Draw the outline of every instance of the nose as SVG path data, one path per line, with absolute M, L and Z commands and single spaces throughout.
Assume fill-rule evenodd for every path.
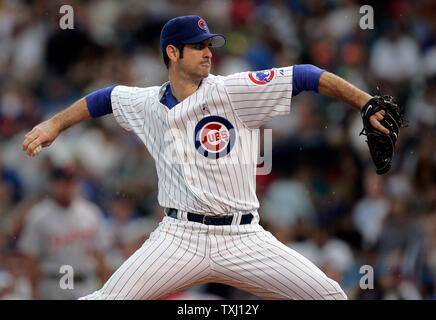
M 209 48 L 211 47 L 206 46 L 204 50 L 204 55 L 203 53 L 204 58 L 206 58 L 211 59 L 213 54 L 212 53 L 211 49 Z

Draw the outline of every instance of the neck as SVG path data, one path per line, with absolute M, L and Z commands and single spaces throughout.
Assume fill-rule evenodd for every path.
M 198 78 L 194 79 L 184 72 L 172 69 L 171 69 L 169 73 L 169 79 L 173 96 L 180 102 L 187 98 L 187 97 L 191 95 L 197 90 L 202 79 Z

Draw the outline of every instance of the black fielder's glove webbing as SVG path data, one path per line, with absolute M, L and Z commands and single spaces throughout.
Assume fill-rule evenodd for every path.
M 361 110 L 361 114 L 363 122 L 363 128 L 360 135 L 365 135 L 367 139 L 366 141 L 368 145 L 370 153 L 378 174 L 383 174 L 389 171 L 391 167 L 392 158 L 394 153 L 396 142 L 398 138 L 400 129 L 405 126 L 403 111 L 397 104 L 392 96 L 385 95 L 383 96 L 377 95 L 370 99 Z M 369 120 L 370 116 L 383 109 L 386 113 L 383 119 L 379 121 L 381 125 L 388 129 L 391 133 L 387 134 L 381 132 L 372 126 Z

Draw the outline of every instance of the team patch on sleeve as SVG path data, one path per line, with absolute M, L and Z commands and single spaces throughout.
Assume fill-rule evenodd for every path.
M 249 79 L 254 83 L 258 85 L 264 85 L 269 83 L 274 79 L 275 75 L 275 71 L 272 69 L 268 70 L 265 70 L 249 72 L 248 75 Z
M 209 116 L 204 118 L 198 122 L 195 128 L 194 139 L 196 149 L 199 153 L 208 158 L 215 159 L 225 156 L 229 154 L 235 143 L 236 137 L 234 126 L 225 118 L 218 116 Z

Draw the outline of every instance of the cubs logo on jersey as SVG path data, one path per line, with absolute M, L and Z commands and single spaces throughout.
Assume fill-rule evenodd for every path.
M 267 84 L 272 81 L 275 75 L 275 73 L 273 69 L 269 70 L 265 70 L 252 72 L 251 71 L 248 75 L 251 81 L 256 84 L 260 85 L 264 85 Z
M 197 123 L 194 133 L 194 141 L 196 150 L 205 157 L 212 159 L 217 159 L 225 156 L 230 153 L 235 143 L 236 137 L 234 126 L 225 118 L 218 116 L 209 116 L 204 118 Z

